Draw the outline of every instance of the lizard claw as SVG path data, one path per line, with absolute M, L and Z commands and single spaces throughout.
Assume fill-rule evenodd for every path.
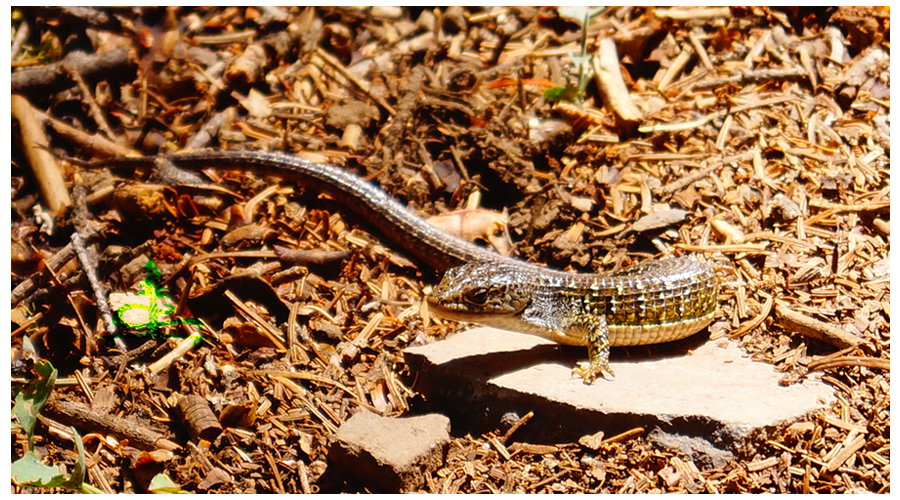
M 603 365 L 592 363 L 581 363 L 572 370 L 573 375 L 577 375 L 583 378 L 585 384 L 591 385 L 598 376 L 602 378 L 607 378 L 611 380 L 615 378 L 615 373 L 607 363 Z M 611 377 L 605 377 L 604 372 L 608 373 Z

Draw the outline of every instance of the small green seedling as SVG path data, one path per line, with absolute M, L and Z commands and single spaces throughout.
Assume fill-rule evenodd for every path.
M 587 52 L 587 37 L 590 20 L 605 10 L 605 7 L 590 8 L 582 6 L 574 6 L 572 7 L 560 7 L 558 11 L 560 16 L 571 19 L 580 24 L 582 28 L 581 53 L 577 55 L 569 53 L 570 59 L 579 69 L 578 81 L 576 85 L 557 86 L 546 90 L 542 96 L 551 101 L 567 101 L 578 103 L 582 101 L 589 79 L 586 69 L 591 57 Z
M 116 313 L 114 320 L 119 326 L 132 332 L 137 336 L 159 336 L 162 328 L 173 325 L 182 324 L 200 325 L 199 320 L 191 318 L 172 318 L 176 305 L 166 293 L 166 289 L 161 284 L 161 274 L 158 268 L 151 259 L 144 267 L 147 271 L 147 277 L 139 284 L 140 290 L 136 293 L 111 293 L 109 299 L 110 305 Z
M 18 421 L 14 426 L 25 430 L 28 441 L 28 450 L 22 457 L 11 464 L 11 480 L 19 486 L 35 488 L 65 488 L 85 493 L 103 493 L 103 491 L 85 482 L 86 470 L 84 449 L 80 434 L 72 427 L 73 437 L 77 451 L 77 458 L 70 475 L 60 474 L 58 467 L 43 464 L 34 449 L 33 437 L 38 415 L 48 400 L 57 376 L 57 370 L 48 361 L 36 361 L 35 366 L 36 378 L 16 394 L 13 414 Z M 28 338 L 24 342 L 29 343 Z

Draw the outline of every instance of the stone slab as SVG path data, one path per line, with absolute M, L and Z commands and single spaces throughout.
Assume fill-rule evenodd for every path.
M 350 417 L 337 431 L 329 453 L 329 459 L 341 475 L 354 482 L 362 484 L 375 491 L 393 493 L 414 491 L 424 486 L 426 472 L 434 472 L 442 466 L 449 442 L 450 421 L 443 415 L 425 415 L 403 418 L 384 417 L 363 410 Z
M 725 449 L 738 450 L 742 442 L 759 432 L 787 423 L 825 407 L 833 398 L 833 390 L 813 374 L 804 382 L 786 387 L 779 385 L 780 375 L 771 364 L 751 361 L 737 345 L 726 340 L 710 341 L 702 335 L 664 345 L 612 350 L 610 364 L 616 375 L 615 381 L 601 379 L 588 386 L 570 373 L 574 364 L 587 358 L 586 348 L 561 346 L 538 337 L 483 327 L 478 327 L 428 345 L 409 348 L 404 353 L 416 381 L 414 388 L 428 400 L 455 418 L 486 430 L 502 428 L 501 417 L 510 411 L 519 416 L 533 410 L 536 417 L 525 426 L 533 431 L 531 439 L 564 442 L 602 430 L 608 435 L 637 427 L 657 428 L 676 435 L 697 436 Z

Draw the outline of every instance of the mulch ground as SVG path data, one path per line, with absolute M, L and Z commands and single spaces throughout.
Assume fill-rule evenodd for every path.
M 106 492 L 147 492 L 167 478 L 172 489 L 222 493 L 290 493 L 366 491 L 328 468 L 328 440 L 345 419 L 362 408 L 388 416 L 414 415 L 423 404 L 402 355 L 403 347 L 442 339 L 463 326 L 432 317 L 422 302 L 437 275 L 367 228 L 365 220 L 301 187 L 248 173 L 215 171 L 205 187 L 165 184 L 145 172 L 88 170 L 57 159 L 63 155 L 85 159 L 208 148 L 277 150 L 338 164 L 378 184 L 423 217 L 467 209 L 464 225 L 484 242 L 528 260 L 575 271 L 606 271 L 661 255 L 700 253 L 720 267 L 722 304 L 710 336 L 737 340 L 744 351 L 784 372 L 784 385 L 818 375 L 834 387 L 837 402 L 827 412 L 771 430 L 727 464 L 712 466 L 648 442 L 643 428 L 596 443 L 520 443 L 510 434 L 501 453 L 494 444 L 510 427 L 477 436 L 456 427 L 443 467 L 428 476 L 423 492 L 890 492 L 889 15 L 888 8 L 573 8 L 148 8 L 13 8 L 12 15 L 12 399 L 51 364 L 57 377 L 34 427 L 33 446 L 24 430 L 12 426 L 12 462 L 30 451 L 65 474 L 85 468 L 84 481 Z M 106 301 L 133 300 L 151 258 L 177 314 L 200 322 L 121 331 L 110 337 Z M 78 463 L 72 425 L 84 440 L 84 459 Z M 12 492 L 36 491 L 13 481 Z M 180 338 L 199 330 L 202 341 Z

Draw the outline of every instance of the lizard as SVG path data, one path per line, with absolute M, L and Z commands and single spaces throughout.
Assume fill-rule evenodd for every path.
M 610 347 L 655 344 L 683 339 L 704 329 L 718 312 L 718 279 L 712 267 L 700 261 L 682 257 L 652 260 L 609 273 L 578 273 L 555 270 L 495 253 L 439 230 L 411 212 L 380 188 L 332 164 L 308 161 L 289 154 L 257 151 L 204 151 L 165 156 L 118 157 L 88 162 L 70 159 L 75 164 L 91 167 L 152 167 L 164 164 L 195 171 L 209 168 L 246 169 L 296 182 L 328 194 L 338 202 L 361 215 L 385 235 L 421 261 L 444 275 L 427 300 L 430 308 L 439 315 L 452 320 L 478 323 L 542 337 L 563 345 L 587 346 L 589 361 L 574 368 L 573 372 L 590 385 L 599 376 L 615 376 L 609 365 Z

